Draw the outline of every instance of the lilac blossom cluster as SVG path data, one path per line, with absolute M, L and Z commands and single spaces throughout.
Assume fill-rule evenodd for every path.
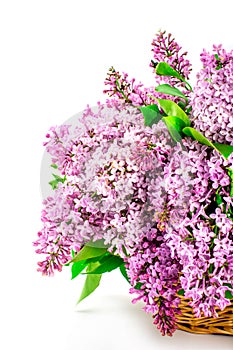
M 45 256 L 44 260 L 38 262 L 38 271 L 49 276 L 53 276 L 54 270 L 61 271 L 64 264 L 71 259 L 71 250 L 77 251 L 80 249 L 80 245 L 76 238 L 76 225 L 72 222 L 73 210 L 74 207 L 73 200 L 78 195 L 77 188 L 70 186 L 64 186 L 60 183 L 54 194 L 43 201 L 43 209 L 41 214 L 42 228 L 38 233 L 38 239 L 33 243 L 36 248 L 36 253 Z
M 130 292 L 138 295 L 133 301 L 141 300 L 145 302 L 145 311 L 152 313 L 154 322 L 163 335 L 172 335 L 177 327 L 177 316 L 179 312 L 180 294 L 189 299 L 196 317 L 218 317 L 218 310 L 222 310 L 231 303 L 229 296 L 233 293 L 233 153 L 226 159 L 216 150 L 187 138 L 176 144 L 172 140 L 165 124 L 161 121 L 150 128 L 144 125 L 143 116 L 137 107 L 154 104 L 156 96 L 162 98 L 153 87 L 148 88 L 111 68 L 105 83 L 108 88 L 104 91 L 110 96 L 105 105 L 99 104 L 96 110 L 87 107 L 73 130 L 67 125 L 51 128 L 47 135 L 46 150 L 64 178 L 55 190 L 54 195 L 43 201 L 42 228 L 35 243 L 37 253 L 44 255 L 45 259 L 38 263 L 38 270 L 47 275 L 52 275 L 55 270 L 61 271 L 64 264 L 71 259 L 71 253 L 79 251 L 85 244 L 101 240 L 108 251 L 123 258 L 131 286 Z M 232 103 L 233 53 L 227 53 L 219 46 L 215 46 L 213 55 L 204 51 L 201 57 L 204 68 L 197 74 L 197 83 L 193 91 L 186 91 L 192 109 L 190 113 L 192 125 L 212 141 L 233 145 Z M 154 58 L 150 65 L 155 69 L 157 62 L 166 62 L 186 80 L 189 76 L 191 66 L 181 48 L 169 34 L 160 31 L 152 43 Z M 185 84 L 174 77 L 156 76 L 157 84 L 166 83 L 185 91 Z M 170 100 L 174 101 L 174 96 L 169 96 Z
M 153 228 L 148 225 L 145 229 L 135 252 L 127 261 L 128 274 L 133 287 L 129 292 L 138 294 L 137 298 L 133 299 L 133 303 L 141 299 L 146 305 L 144 310 L 153 314 L 154 322 L 163 335 L 171 335 L 177 328 L 176 321 L 176 315 L 180 314 L 179 305 L 180 301 L 177 293 L 180 289 L 179 275 L 181 268 L 179 261 L 174 255 L 171 259 L 170 249 L 164 239 L 164 229 L 154 227 Z
M 233 224 L 232 220 L 233 212 L 232 190 L 233 156 L 226 159 L 216 151 L 189 140 L 183 140 L 188 153 L 190 171 L 194 176 L 187 182 L 193 186 L 187 198 L 188 209 L 182 219 L 183 210 L 178 210 L 178 203 L 164 212 L 160 210 L 158 216 L 154 215 L 155 223 L 143 234 L 135 252 L 128 260 L 128 273 L 133 287 L 130 291 L 139 294 L 138 299 L 142 299 L 146 304 L 145 311 L 153 313 L 155 322 L 162 333 L 171 335 L 176 327 L 176 318 L 178 304 L 177 293 L 178 289 L 182 290 L 185 297 L 188 298 L 196 316 L 217 317 L 217 309 L 223 310 L 231 302 L 226 293 L 232 294 L 233 266 Z M 214 46 L 214 51 L 212 55 L 204 51 L 201 57 L 204 68 L 197 74 L 197 83 L 192 93 L 185 93 L 190 98 L 192 110 L 191 114 L 193 126 L 211 140 L 215 142 L 233 144 L 232 140 L 232 52 L 228 53 L 219 46 Z M 187 80 L 191 69 L 189 62 L 185 57 L 186 53 L 180 55 L 180 47 L 170 35 L 166 36 L 164 32 L 160 32 L 152 43 L 155 60 L 151 62 L 151 67 L 156 67 L 157 62 L 165 61 Z M 174 266 L 174 273 L 179 269 L 177 280 L 170 279 L 165 267 L 170 265 Z M 157 199 L 166 198 L 168 194 L 154 188 Z M 169 290 L 170 296 L 167 300 L 163 296 L 164 290 L 159 294 L 161 284 L 165 286 L 165 291 Z M 159 251 L 161 242 L 156 241 L 157 235 L 161 235 L 161 228 L 163 233 L 161 240 L 163 248 L 157 256 L 154 251 Z M 162 77 L 163 81 L 175 86 L 173 78 L 169 77 Z M 138 95 L 138 99 L 134 97 L 131 102 L 138 101 L 143 92 L 135 90 Z M 160 260 L 164 255 L 171 259 L 164 264 Z M 179 220 L 171 220 L 175 212 L 180 214 Z M 154 241 L 151 240 L 150 230 L 154 230 Z M 156 77 L 157 83 L 161 83 L 161 77 Z M 140 86 L 144 91 L 147 96 L 147 89 Z M 170 213 L 168 217 L 163 213 Z M 153 92 L 154 97 L 158 96 Z
M 166 62 L 184 78 L 188 79 L 192 69 L 190 61 L 187 58 L 187 52 L 182 52 L 182 47 L 178 45 L 171 33 L 166 34 L 166 31 L 159 31 L 152 42 L 153 61 L 152 59 L 150 65 L 154 69 L 159 62 Z M 166 81 L 172 85 L 179 85 L 183 83 L 173 77 L 163 77 Z M 157 75 L 156 77 L 156 81 L 159 82 Z
M 106 87 L 104 93 L 108 94 L 112 101 L 114 99 L 116 102 L 120 100 L 124 100 L 124 102 L 138 106 L 148 105 L 154 102 L 154 99 L 159 96 L 155 91 L 154 87 L 145 87 L 143 83 L 139 82 L 136 82 L 135 78 L 130 79 L 127 73 L 123 72 L 121 75 L 118 71 L 116 71 L 114 67 L 110 67 L 107 77 L 104 83 Z
M 124 102 L 132 104 L 135 106 L 139 106 L 148 105 L 155 102 L 155 98 L 163 98 L 164 95 L 155 91 L 154 86 L 146 88 L 142 82 L 137 83 L 135 78 L 129 79 L 128 74 L 124 72 L 121 74 L 112 67 L 109 70 L 105 83 L 106 87 L 103 93 L 107 93 L 112 99 L 119 100 L 124 100 Z M 152 43 L 153 60 L 151 60 L 150 66 L 155 70 L 157 63 L 162 61 L 167 63 L 181 75 L 184 79 L 188 79 L 192 69 L 190 61 L 186 58 L 187 52 L 183 52 L 181 48 L 170 33 L 167 35 L 165 31 L 159 31 L 156 35 Z M 176 78 L 168 76 L 160 76 L 155 74 L 155 80 L 157 85 L 164 83 L 169 83 L 171 86 L 178 87 L 188 93 L 185 87 L 185 83 Z M 176 101 L 176 98 L 170 96 L 170 99 Z
M 78 121 L 74 130 L 70 132 L 67 125 L 51 129 L 47 136 L 48 140 L 45 145 L 47 151 L 65 179 L 54 192 L 54 196 L 46 199 L 43 204 L 42 218 L 43 228 L 38 235 L 38 239 L 34 244 L 37 248 L 36 252 L 45 255 L 45 260 L 39 263 L 39 270 L 44 274 L 52 275 L 55 270 L 61 270 L 64 263 L 71 259 L 71 251 L 78 251 L 85 243 L 92 242 L 102 239 L 110 251 L 125 257 L 125 253 L 132 254 L 138 241 L 142 228 L 157 217 L 158 221 L 166 207 L 179 200 L 179 210 L 171 216 L 174 222 L 187 211 L 187 201 L 190 185 L 186 185 L 189 174 L 185 162 L 187 156 L 178 144 L 174 147 L 166 127 L 161 122 L 152 128 L 145 127 L 141 113 L 136 108 L 119 105 L 117 110 L 115 103 L 113 107 L 100 105 L 95 113 L 88 107 Z M 163 198 L 167 192 L 167 201 Z
M 193 124 L 195 128 L 203 133 L 206 137 L 215 142 L 224 143 L 233 145 L 233 73 L 233 51 L 227 52 L 220 46 L 213 46 L 213 52 L 211 53 L 204 51 L 201 55 L 201 60 L 203 67 L 197 75 L 197 80 L 195 85 L 193 94 L 189 97 L 193 112 Z
M 189 151 L 191 171 L 194 175 L 194 179 L 192 189 L 189 200 L 189 212 L 185 219 L 176 227 L 169 227 L 165 236 L 165 240 L 170 248 L 171 258 L 176 257 L 182 266 L 180 278 L 181 287 L 184 291 L 184 296 L 191 300 L 190 304 L 193 308 L 196 317 L 206 316 L 207 317 L 217 317 L 216 308 L 222 310 L 228 305 L 230 305 L 230 301 L 225 295 L 225 291 L 232 292 L 233 268 L 233 235 L 232 206 L 233 202 L 230 194 L 231 183 L 226 168 L 233 168 L 233 156 L 226 160 L 216 151 L 208 148 L 197 143 L 194 143 L 186 147 L 189 147 Z
M 154 221 L 152 226 L 148 225 L 140 237 L 140 241 L 134 253 L 127 259 L 128 273 L 132 285 L 131 292 L 140 295 L 133 301 L 142 300 L 146 303 L 145 311 L 153 314 L 154 322 L 163 334 L 172 335 L 176 328 L 176 317 L 179 313 L 179 299 L 178 292 L 182 291 L 184 297 L 189 299 L 194 311 L 195 316 L 218 317 L 216 309 L 222 310 L 232 302 L 226 296 L 226 292 L 232 292 L 233 268 L 233 223 L 232 219 L 233 199 L 230 195 L 230 180 L 226 168 L 233 168 L 233 156 L 226 160 L 216 151 L 194 142 L 184 141 L 187 151 L 188 159 L 186 165 L 193 176 L 186 175 L 187 182 L 191 185 L 188 191 L 186 186 L 186 200 L 187 206 L 180 209 L 177 201 L 181 199 L 181 195 L 172 202 L 167 195 L 173 193 L 172 197 L 177 193 L 176 188 L 181 179 L 173 176 L 169 176 L 169 182 L 173 181 L 177 185 L 166 189 L 166 195 L 157 191 L 153 194 L 166 201 L 163 206 L 164 210 L 160 211 L 159 215 L 154 215 Z M 217 205 L 216 195 L 219 201 Z

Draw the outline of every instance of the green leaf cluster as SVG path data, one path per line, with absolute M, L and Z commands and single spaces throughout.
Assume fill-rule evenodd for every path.
M 49 183 L 51 186 L 53 190 L 57 188 L 58 186 L 58 184 L 59 182 L 64 183 L 66 179 L 66 176 L 62 177 L 60 177 L 60 176 L 56 174 L 52 174 L 54 178 L 54 179 L 49 182 Z
M 79 298 L 78 303 L 94 292 L 95 289 L 99 286 L 101 278 L 103 273 L 110 272 L 120 267 L 121 274 L 122 273 L 126 279 L 127 274 L 125 268 L 124 261 L 120 256 L 114 255 L 107 251 L 107 248 L 99 247 L 97 242 L 96 246 L 85 245 L 73 258 L 67 265 L 71 265 L 71 279 L 75 279 L 78 275 L 82 274 L 86 275 L 85 282 L 81 294 Z

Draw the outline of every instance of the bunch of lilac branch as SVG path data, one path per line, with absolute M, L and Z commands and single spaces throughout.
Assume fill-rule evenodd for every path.
M 44 255 L 45 259 L 38 263 L 40 272 L 52 276 L 55 270 L 61 271 L 63 266 L 88 243 L 102 240 L 108 252 L 123 259 L 131 287 L 130 292 L 139 295 L 133 301 L 141 299 L 145 302 L 145 311 L 152 313 L 155 323 L 163 335 L 172 335 L 176 329 L 179 310 L 180 294 L 189 299 L 196 316 L 218 317 L 217 309 L 223 310 L 231 301 L 233 290 L 233 153 L 226 158 L 214 148 L 208 147 L 213 142 L 220 142 L 233 147 L 233 133 L 232 110 L 233 52 L 228 53 L 219 46 L 214 46 L 213 53 L 202 52 L 203 69 L 197 74 L 197 81 L 193 91 L 186 86 L 192 66 L 181 48 L 170 34 L 159 32 L 152 43 L 153 58 L 150 65 L 155 73 L 158 62 L 165 62 L 171 71 L 170 75 L 155 75 L 155 82 L 175 92 L 172 96 L 152 87 L 146 87 L 134 79 L 129 79 L 126 73 L 119 74 L 112 66 L 105 81 L 105 91 L 110 97 L 106 102 L 106 106 L 99 104 L 96 112 L 88 106 L 73 132 L 68 126 L 52 128 L 47 135 L 46 149 L 63 177 L 58 179 L 54 194 L 43 202 L 42 221 L 43 227 L 34 243 L 37 253 Z M 193 127 L 209 139 L 205 145 L 186 137 L 180 143 L 174 144 L 166 127 L 162 121 L 146 127 L 140 107 L 151 106 L 160 114 L 162 108 L 155 102 L 163 97 L 178 104 L 189 116 Z
M 154 253 L 149 248 L 145 249 L 144 239 L 148 239 L 147 235 L 142 235 L 141 245 L 135 254 L 128 259 L 129 273 L 133 284 L 142 283 L 140 290 L 134 289 L 146 303 L 146 311 L 150 310 L 163 334 L 170 334 L 174 331 L 176 323 L 177 302 L 176 293 L 179 288 L 183 291 L 184 296 L 188 298 L 196 316 L 217 317 L 216 308 L 223 310 L 230 302 L 232 295 L 233 265 L 233 216 L 232 179 L 233 159 L 232 154 L 227 160 L 216 151 L 187 139 L 184 143 L 188 150 L 189 162 L 194 178 L 189 198 L 189 210 L 184 220 L 175 226 L 169 219 L 169 224 L 164 232 L 162 240 L 171 255 L 170 262 L 176 272 L 179 265 L 179 277 L 171 286 L 169 272 L 163 282 L 165 267 L 170 265 L 166 261 L 165 265 L 157 262 L 153 259 Z M 232 80 L 233 70 L 233 51 L 228 53 L 220 46 L 213 46 L 213 54 L 208 53 L 204 50 L 201 56 L 203 68 L 197 75 L 197 81 L 193 92 L 185 92 L 192 110 L 190 114 L 193 126 L 212 141 L 233 145 L 233 109 Z M 191 66 L 184 53 L 171 35 L 160 31 L 152 42 L 154 57 L 150 64 L 154 69 L 160 61 L 166 62 L 182 76 L 187 79 L 191 71 Z M 123 100 L 124 95 L 119 93 L 122 87 L 127 96 L 126 103 L 131 103 L 137 105 L 155 103 L 154 99 L 162 96 L 152 88 L 146 88 L 141 84 L 129 85 L 127 75 L 114 75 L 112 70 L 109 75 L 116 78 L 111 80 L 107 78 L 105 83 L 109 86 L 108 94 Z M 184 88 L 184 84 L 175 78 L 170 76 L 163 77 L 156 75 L 155 79 L 157 84 L 168 83 L 174 87 Z M 163 298 L 163 292 L 157 293 L 161 284 L 173 291 L 168 299 Z M 157 221 L 156 229 L 160 228 L 161 222 Z M 116 82 L 119 77 L 121 84 L 116 86 Z M 166 300 L 167 310 L 161 300 Z M 155 250 L 159 250 L 159 244 L 155 244 Z M 147 100 L 153 96 L 152 101 Z M 162 253 L 158 256 L 161 260 Z

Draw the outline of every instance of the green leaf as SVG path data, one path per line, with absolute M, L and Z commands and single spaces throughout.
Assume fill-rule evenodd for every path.
M 183 81 L 183 77 L 175 70 L 168 64 L 165 62 L 159 62 L 156 67 L 155 71 L 157 75 L 164 76 L 170 76 L 178 78 L 178 79 Z
M 63 178 L 56 174 L 51 174 L 54 176 L 55 180 L 57 180 L 59 182 L 63 182 L 63 184 L 66 179 L 66 176 L 63 177 Z
M 140 290 L 143 284 L 143 283 L 138 282 L 134 287 L 135 288 L 133 289 Z
M 230 177 L 230 197 L 233 197 L 233 169 L 229 168 L 227 168 L 228 172 L 228 176 Z
M 192 107 L 191 106 L 186 109 L 186 113 L 187 115 L 190 114 L 191 110 L 192 112 Z M 180 102 L 181 104 L 181 101 Z
M 49 182 L 49 186 L 50 184 L 53 190 L 57 188 L 58 184 L 57 180 L 52 180 Z
M 55 179 L 50 181 L 49 183 L 52 187 L 53 190 L 57 188 L 59 182 L 60 182 L 64 183 L 66 179 L 66 176 L 63 177 L 63 178 L 58 175 L 54 174 L 52 174 Z
M 202 144 L 206 145 L 210 147 L 215 148 L 214 144 L 205 137 L 205 136 L 195 129 L 191 127 L 186 127 L 182 130 L 185 135 L 188 136 L 192 137 L 195 141 L 196 140 Z
M 152 105 L 147 105 L 146 107 L 159 113 L 160 112 L 157 104 L 150 104 Z
M 216 149 L 227 159 L 233 151 L 233 146 L 224 144 L 214 143 L 213 143 Z
M 188 82 L 175 70 L 167 63 L 165 62 L 159 62 L 156 66 L 155 71 L 157 75 L 164 76 L 169 76 L 178 78 L 178 79 L 186 84 L 186 88 L 192 91 L 192 88 Z
M 186 104 L 185 102 L 184 104 L 184 102 L 180 100 L 177 104 L 178 104 L 178 105 L 181 109 L 185 110 Z M 186 109 L 186 114 L 188 114 L 187 110 Z
M 183 120 L 177 117 L 169 116 L 161 118 L 165 124 L 166 124 L 167 128 L 170 133 L 172 137 L 175 142 L 181 142 L 182 138 L 182 130 L 185 126 L 185 124 Z
M 216 202 L 219 207 L 223 202 L 222 198 L 217 192 L 216 195 Z
M 172 116 L 177 117 L 183 120 L 185 126 L 190 126 L 190 121 L 186 113 L 174 102 L 170 100 L 162 99 L 157 99 L 157 100 L 159 104 L 166 114 L 168 116 Z
M 213 273 L 214 269 L 214 265 L 212 262 L 209 266 L 208 272 L 211 274 Z
M 232 284 L 228 283 L 223 283 L 223 286 L 226 286 L 232 289 L 233 289 L 233 288 Z
M 103 257 L 105 258 L 99 261 L 99 266 L 92 270 L 90 270 L 87 272 L 85 273 L 92 274 L 102 274 L 108 272 L 110 272 L 119 267 L 124 262 L 123 259 L 117 256 L 111 255 L 107 255 L 109 256 Z
M 100 248 L 89 246 L 87 246 L 87 245 L 83 247 L 71 261 L 72 262 L 77 262 L 82 260 L 86 260 L 87 259 L 101 256 L 107 252 L 107 249 L 105 248 Z
M 50 166 L 55 169 L 57 169 L 59 167 L 55 164 L 51 164 Z
M 230 157 L 229 156 L 233 151 L 233 146 L 222 144 L 217 143 L 213 143 L 205 137 L 205 136 L 195 129 L 191 127 L 185 127 L 182 131 L 186 136 L 190 136 L 202 144 L 206 145 L 215 149 L 226 158 Z
M 144 122 L 145 126 L 149 126 L 150 127 L 154 124 L 156 124 L 161 120 L 162 116 L 157 105 L 147 105 L 149 106 L 145 106 L 139 107 L 139 109 L 143 115 L 144 119 Z
M 71 260 L 69 261 L 68 262 L 64 264 L 64 266 L 68 266 L 73 262 Z M 73 259 L 76 253 L 73 249 L 71 251 L 72 257 Z
M 232 295 L 231 291 L 227 290 L 226 292 L 225 290 L 225 298 L 229 299 L 233 299 L 233 293 Z
M 75 262 L 72 264 L 71 271 L 72 276 L 71 279 L 74 279 L 76 277 L 84 270 L 88 263 L 86 260 L 82 260 L 82 261 Z
M 128 278 L 127 271 L 125 265 L 125 263 L 123 263 L 123 264 L 119 266 L 120 271 L 123 276 L 127 281 L 129 283 L 130 283 L 129 276 Z
M 171 95 L 173 96 L 177 96 L 186 99 L 184 100 L 188 100 L 188 98 L 178 89 L 168 84 L 162 84 L 158 86 L 154 89 L 158 92 Z
M 104 239 L 100 239 L 95 241 L 90 241 L 85 245 L 90 246 L 97 248 L 103 248 L 105 249 L 107 247 L 104 242 L 106 241 Z
M 99 286 L 102 275 L 100 274 L 88 274 L 85 281 L 81 294 L 77 303 L 79 303 L 88 296 L 93 293 L 98 286 Z M 98 266 L 99 263 L 93 263 L 88 266 L 87 270 L 92 269 Z
M 182 289 L 178 291 L 177 294 L 183 296 L 184 296 L 185 292 L 184 289 Z
M 220 57 L 219 58 L 218 54 L 215 54 L 214 56 L 218 64 L 217 63 L 216 70 L 217 70 L 221 69 L 223 66 L 223 64 Z

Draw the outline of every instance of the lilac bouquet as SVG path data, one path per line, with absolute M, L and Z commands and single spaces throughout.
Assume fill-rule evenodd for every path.
M 179 307 L 181 295 L 189 300 L 195 316 L 218 317 L 218 310 L 223 310 L 230 304 L 233 297 L 233 102 L 233 51 L 228 53 L 221 46 L 213 46 L 213 52 L 202 51 L 201 58 L 203 67 L 197 75 L 195 86 L 191 87 L 189 80 L 191 68 L 187 55 L 170 34 L 160 31 L 152 42 L 153 58 L 150 63 L 155 79 L 155 86 L 147 87 L 129 78 L 125 72 L 121 74 L 112 67 L 109 71 L 105 83 L 106 103 L 93 108 L 87 107 L 77 120 L 75 126 L 63 125 L 51 128 L 46 136 L 47 140 L 44 144 L 51 157 L 51 166 L 56 170 L 50 183 L 54 193 L 43 201 L 42 227 L 34 244 L 37 253 L 45 257 L 38 264 L 38 271 L 45 275 L 53 275 L 55 270 L 60 271 L 66 266 L 71 266 L 72 279 L 86 273 L 86 279 L 79 302 L 92 293 L 99 285 L 102 274 L 118 268 L 130 284 L 129 291 L 135 295 L 133 301 L 142 300 L 145 304 L 145 311 L 153 315 L 154 322 L 163 335 L 172 335 L 177 328 L 177 317 L 181 312 Z

